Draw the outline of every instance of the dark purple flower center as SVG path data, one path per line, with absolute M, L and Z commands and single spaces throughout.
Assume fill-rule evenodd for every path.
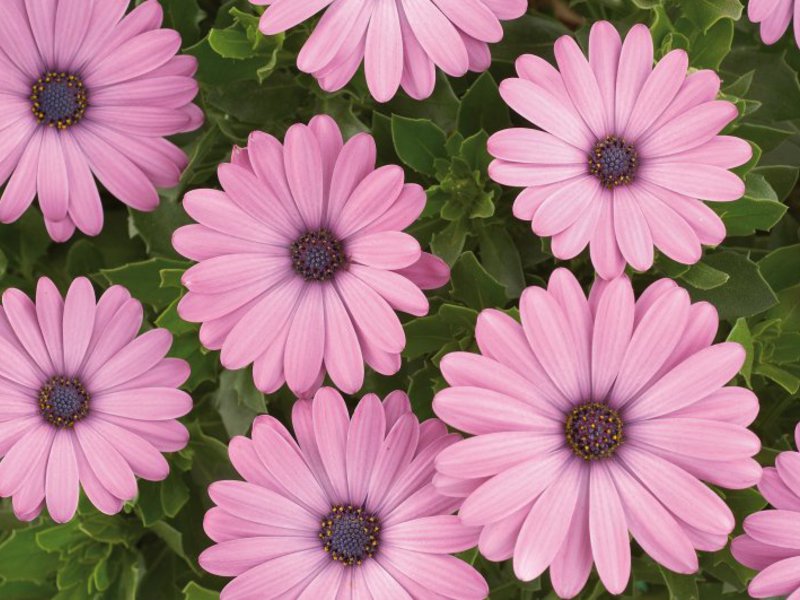
M 76 378 L 71 378 L 56 376 L 47 381 L 39 393 L 39 405 L 40 411 L 45 420 L 56 427 L 61 428 L 72 427 L 78 421 L 86 417 L 89 411 L 89 395 L 81 382 Z
M 362 508 L 350 506 L 337 505 L 332 507 L 330 512 L 322 518 L 319 536 L 324 549 L 334 561 L 338 561 L 347 566 L 360 565 L 367 558 L 372 558 L 378 549 L 380 526 L 379 520 L 373 515 L 366 513 Z
M 623 139 L 615 136 L 610 136 L 597 142 L 589 156 L 589 166 L 591 174 L 595 175 L 607 189 L 612 189 L 618 186 L 630 184 L 634 179 L 638 166 L 638 155 L 634 147 Z
M 565 427 L 566 439 L 568 445 L 578 457 L 591 461 L 611 457 L 623 442 L 623 423 L 618 413 L 614 409 L 603 403 L 591 402 L 577 406 L 567 416 Z
M 88 106 L 87 92 L 81 79 L 76 75 L 64 72 L 46 72 L 32 86 L 31 102 L 33 112 L 40 124 L 63 130 L 82 120 Z
M 333 236 L 331 232 L 325 229 L 314 231 L 306 233 L 293 243 L 290 248 L 290 253 L 294 270 L 307 281 L 326 281 L 331 279 L 339 269 L 346 263 L 346 259 L 342 243 Z

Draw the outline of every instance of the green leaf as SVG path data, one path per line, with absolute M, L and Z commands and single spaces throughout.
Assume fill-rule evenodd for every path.
M 201 11 L 196 0 L 160 0 L 164 13 L 164 26 L 176 30 L 180 33 L 184 47 L 196 43 L 200 36 L 200 29 L 199 24 L 205 16 L 205 12 Z
M 131 237 L 138 235 L 144 242 L 148 252 L 151 256 L 168 258 L 178 260 L 182 258 L 174 249 L 172 245 L 172 234 L 180 227 L 192 222 L 179 203 L 171 200 L 162 199 L 160 205 L 155 211 L 149 212 L 130 210 L 129 231 Z
M 220 596 L 219 592 L 213 591 L 203 587 L 193 581 L 184 587 L 183 592 L 184 596 L 184 600 L 219 600 Z
M 758 265 L 742 254 L 730 250 L 708 255 L 703 262 L 715 269 L 728 274 L 730 278 L 724 285 L 706 290 L 688 286 L 689 291 L 695 301 L 704 300 L 711 302 L 717 308 L 722 319 L 733 319 L 750 316 L 763 312 L 776 304 L 777 298 L 759 271 Z
M 468 230 L 465 218 L 460 220 L 451 222 L 442 230 L 433 235 L 431 243 L 431 247 L 434 253 L 452 266 L 455 262 L 463 250 Z
M 36 542 L 37 529 L 30 527 L 26 529 L 13 530 L 9 536 L 0 544 L 0 579 L 7 581 L 24 581 L 36 583 L 43 583 L 58 566 L 58 555 L 45 552 Z
M 670 600 L 700 600 L 700 595 L 698 590 L 696 576 L 694 575 L 683 575 L 675 573 L 659 565 L 659 571 L 660 571 L 669 591 Z
M 525 286 L 525 280 L 519 251 L 505 226 L 499 222 L 481 229 L 478 238 L 479 242 L 481 259 L 486 270 L 498 281 L 504 285 L 508 298 L 518 298 Z
M 172 469 L 168 477 L 160 487 L 160 499 L 164 514 L 169 517 L 173 518 L 177 515 L 190 499 L 190 490 L 184 481 L 181 473 L 175 469 Z
M 787 207 L 778 200 L 778 196 L 764 177 L 752 171 L 746 179 L 747 189 L 743 198 L 734 202 L 714 203 L 709 206 L 719 214 L 725 224 L 729 236 L 734 237 L 753 235 L 757 230 L 768 231 L 786 214 Z
M 785 289 L 800 283 L 800 243 L 795 245 L 778 248 L 770 253 L 759 261 L 758 265 L 762 274 L 774 291 L 779 292 Z
M 477 317 L 477 311 L 461 306 L 449 304 L 443 304 L 435 315 L 414 319 L 404 325 L 407 338 L 407 343 L 402 355 L 409 360 L 439 351 L 442 347 L 454 341 L 465 337 L 472 338 Z
M 761 375 L 770 379 L 782 387 L 791 394 L 796 394 L 800 389 L 800 378 L 787 370 L 767 363 L 762 363 L 754 366 L 754 373 Z
M 453 297 L 461 301 L 471 308 L 478 310 L 486 308 L 503 308 L 507 301 L 504 287 L 493 277 L 487 271 L 478 261 L 474 253 L 466 252 L 457 260 L 452 269 L 451 274 L 452 291 Z
M 755 350 L 752 336 L 747 321 L 743 318 L 738 318 L 727 339 L 728 341 L 737 342 L 742 345 L 746 352 L 746 359 L 740 371 L 748 386 L 752 388 L 751 380 L 753 367 Z
M 717 70 L 730 51 L 734 35 L 734 21 L 726 18 L 718 21 L 704 33 L 699 35 L 692 44 L 690 57 L 692 66 L 696 68 L 705 68 Z
M 728 282 L 730 278 L 728 274 L 720 270 L 714 268 L 704 262 L 700 262 L 691 266 L 681 275 L 681 279 L 690 285 L 698 289 L 705 290 L 710 290 L 721 286 Z
M 219 376 L 219 387 L 213 397 L 214 406 L 220 414 L 228 434 L 232 436 L 246 434 L 256 416 L 267 412 L 266 398 L 253 384 L 251 369 L 242 369 L 235 371 L 224 370 Z
M 488 71 L 482 74 L 472 85 L 462 97 L 458 115 L 458 131 L 466 137 L 482 130 L 490 134 L 510 126 L 510 120 L 508 110 L 505 103 L 500 96 L 497 84 Z
M 706 32 L 721 19 L 729 19 L 737 21 L 742 17 L 743 6 L 740 0 L 692 0 L 691 2 L 681 3 L 681 8 L 687 17 L 691 20 L 705 32 Z
M 434 176 L 436 171 L 434 162 L 436 158 L 447 158 L 447 153 L 445 148 L 446 140 L 445 134 L 434 122 L 424 119 L 411 119 L 392 114 L 392 136 L 396 153 L 406 165 L 423 174 Z
M 152 258 L 145 261 L 129 264 L 113 269 L 102 269 L 99 274 L 99 279 L 107 285 L 124 285 L 135 298 L 158 309 L 162 309 L 172 303 L 178 294 L 175 289 L 160 288 L 161 276 L 161 271 L 165 269 L 184 269 L 188 266 L 187 262 L 158 258 Z

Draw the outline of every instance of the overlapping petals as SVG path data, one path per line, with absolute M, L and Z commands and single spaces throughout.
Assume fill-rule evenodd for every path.
M 204 118 L 201 110 L 191 102 L 198 90 L 193 76 L 198 64 L 193 56 L 176 56 L 182 40 L 176 31 L 161 28 L 163 12 L 158 0 L 147 0 L 125 15 L 129 1 L 80 2 L 68 0 L 7 0 L 0 4 L 0 142 L 0 185 L 7 183 L 0 199 L 0 223 L 17 221 L 37 196 L 48 231 L 54 241 L 67 241 L 77 228 L 88 235 L 97 235 L 103 227 L 103 210 L 95 178 L 114 196 L 135 210 L 152 211 L 160 202 L 156 187 L 174 187 L 188 161 L 184 152 L 164 137 L 199 128 Z M 47 74 L 57 74 L 57 80 L 72 76 L 71 84 L 82 83 L 87 100 L 79 104 L 70 91 Z M 38 81 L 41 86 L 36 104 L 32 104 L 32 88 Z
M 220 481 L 211 485 L 208 492 L 216 506 L 205 515 L 205 531 L 216 544 L 201 554 L 199 563 L 210 573 L 235 578 L 222 590 L 222 599 L 304 599 L 348 597 L 354 600 L 432 598 L 460 600 L 481 599 L 488 595 L 488 585 L 473 567 L 449 555 L 476 545 L 478 528 L 463 526 L 452 513 L 459 501 L 437 493 L 431 484 L 434 456 L 460 439 L 435 418 L 419 424 L 404 393 L 395 391 L 382 402 L 373 393 L 362 398 L 351 419 L 344 401 L 335 390 L 323 387 L 311 401 L 301 400 L 295 404 L 292 417 L 296 441 L 281 423 L 268 415 L 256 418 L 251 438 L 235 437 L 228 448 L 232 463 L 245 481 Z M 374 517 L 372 524 L 379 524 L 371 557 L 359 554 L 362 560 L 349 565 L 332 558 L 341 540 L 325 551 L 319 533 L 333 505 Z
M 277 34 L 295 26 L 324 10 L 316 28 L 298 56 L 298 68 L 316 77 L 324 91 L 335 91 L 348 84 L 363 61 L 369 90 L 377 101 L 382 102 L 390 100 L 401 86 L 414 99 L 428 98 L 434 90 L 437 67 L 449 75 L 459 77 L 470 71 L 483 71 L 489 67 L 491 60 L 488 44 L 500 41 L 503 31 L 500 21 L 519 18 L 527 9 L 527 0 L 391 0 L 376 2 L 365 2 L 361 0 L 250 0 L 255 4 L 269 6 L 261 18 L 260 30 L 267 35 Z
M 284 144 L 266 133 L 252 133 L 247 148 L 235 150 L 232 162 L 219 166 L 218 174 L 223 190 L 198 189 L 185 195 L 184 207 L 197 224 L 185 226 L 174 233 L 173 244 L 182 255 L 199 262 L 184 274 L 183 282 L 189 290 L 177 309 L 186 321 L 201 322 L 200 339 L 207 348 L 221 350 L 221 361 L 226 368 L 239 369 L 253 362 L 255 386 L 267 393 L 275 391 L 285 382 L 297 395 L 314 393 L 327 373 L 339 388 L 351 394 L 362 386 L 365 362 L 380 373 L 392 374 L 398 371 L 406 337 L 395 310 L 419 316 L 428 312 L 428 302 L 421 289 L 438 288 L 449 280 L 449 269 L 443 261 L 422 251 L 417 240 L 402 231 L 416 219 L 425 206 L 426 196 L 419 184 L 405 184 L 403 170 L 393 164 L 375 169 L 376 148 L 372 136 L 359 133 L 344 144 L 339 128 L 329 116 L 317 116 L 308 125 L 296 124 L 288 130 Z
M 636 300 L 629 279 L 597 280 L 588 299 L 571 273 L 561 268 L 552 274 L 547 289 L 532 287 L 524 291 L 520 303 L 521 324 L 503 312 L 490 309 L 480 313 L 475 334 L 481 354 L 458 352 L 444 356 L 440 367 L 450 387 L 436 394 L 433 405 L 437 416 L 453 427 L 474 436 L 445 449 L 436 460 L 435 486 L 444 493 L 465 499 L 459 514 L 465 525 L 481 527 L 479 551 L 492 561 L 513 559 L 515 574 L 524 581 L 533 580 L 549 568 L 554 590 L 565 599 L 580 593 L 594 565 L 609 592 L 621 594 L 629 581 L 631 559 L 629 533 L 655 561 L 680 574 L 698 570 L 696 551 L 723 549 L 735 524 L 732 512 L 702 481 L 736 490 L 754 485 L 761 477 L 761 468 L 751 457 L 761 449 L 759 439 L 746 428 L 758 413 L 758 400 L 747 388 L 723 387 L 739 371 L 746 354 L 736 343 L 712 344 L 719 324 L 715 308 L 706 302 L 692 303 L 686 291 L 667 278 L 654 283 Z
M 796 0 L 748 0 L 748 17 L 752 22 L 760 24 L 760 31 L 763 42 L 769 45 L 776 43 L 786 32 L 793 20 L 794 37 L 797 45 L 800 46 L 800 3 Z
M 165 357 L 173 338 L 165 329 L 153 329 L 138 337 L 142 322 L 142 307 L 122 286 L 110 287 L 96 303 L 92 284 L 86 278 L 75 279 L 64 299 L 50 279 L 43 278 L 38 281 L 35 303 L 17 288 L 4 291 L 0 313 L 0 447 L 0 497 L 12 497 L 14 515 L 23 520 L 36 519 L 45 504 L 52 519 L 62 523 L 71 519 L 77 507 L 80 487 L 99 510 L 112 515 L 137 495 L 136 477 L 158 482 L 168 476 L 169 466 L 161 453 L 182 450 L 188 441 L 188 430 L 175 419 L 188 413 L 193 405 L 190 396 L 177 388 L 187 380 L 190 366 L 183 360 Z
M 671 51 L 653 67 L 653 41 L 646 25 L 634 25 L 623 43 L 612 24 L 600 21 L 591 28 L 588 61 L 572 37 L 564 36 L 554 45 L 558 70 L 536 55 L 521 55 L 516 64 L 518 77 L 501 82 L 500 93 L 510 107 L 540 129 L 517 128 L 500 131 L 489 139 L 489 151 L 495 158 L 488 172 L 498 183 L 526 188 L 515 200 L 514 215 L 531 223 L 535 234 L 552 238 L 552 251 L 557 258 L 572 259 L 589 246 L 592 262 L 602 278 L 611 279 L 621 274 L 626 264 L 642 272 L 653 265 L 654 247 L 675 261 L 690 265 L 700 260 L 703 245 L 719 245 L 726 233 L 721 219 L 700 200 L 733 201 L 744 195 L 744 182 L 728 169 L 746 163 L 752 156 L 751 146 L 740 138 L 718 134 L 738 116 L 734 104 L 716 99 L 721 82 L 715 73 L 704 69 L 687 75 L 688 57 L 683 50 Z
M 777 456 L 775 467 L 766 468 L 758 488 L 772 508 L 748 516 L 744 522 L 744 533 L 733 541 L 731 549 L 734 556 L 740 563 L 759 572 L 751 582 L 748 591 L 752 598 L 786 597 L 791 600 L 800 599 L 800 452 L 783 452 Z M 795 444 L 800 448 L 800 424 L 795 431 Z

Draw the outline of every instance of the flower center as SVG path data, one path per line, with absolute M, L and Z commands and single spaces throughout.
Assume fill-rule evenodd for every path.
M 42 415 L 46 421 L 58 428 L 70 428 L 78 421 L 86 417 L 89 411 L 89 394 L 77 378 L 68 378 L 60 376 L 56 376 L 47 381 L 39 393 L 39 407 Z
M 331 511 L 322 519 L 319 537 L 322 542 L 324 551 L 329 553 L 332 559 L 347 566 L 360 565 L 367 558 L 372 558 L 378 549 L 380 525 L 379 520 L 373 515 L 365 513 L 363 509 L 351 506 L 336 505 L 332 507 Z
M 618 186 L 630 184 L 634 179 L 638 166 L 638 155 L 634 147 L 623 139 L 615 136 L 610 136 L 597 142 L 589 156 L 589 166 L 591 174 L 595 175 L 607 189 L 612 189 Z
M 346 260 L 342 243 L 338 240 L 326 228 L 306 233 L 293 243 L 290 248 L 291 257 L 294 270 L 307 281 L 326 281 L 331 279 L 339 268 L 345 264 Z
M 82 119 L 88 106 L 87 92 L 81 79 L 75 75 L 63 72 L 46 72 L 32 86 L 32 93 L 30 98 L 32 103 L 32 110 L 39 123 L 51 127 L 55 127 L 60 130 L 64 130 L 78 122 Z
M 588 461 L 611 457 L 623 442 L 623 423 L 618 413 L 606 404 L 595 402 L 579 405 L 568 414 L 565 426 L 566 442 L 577 456 Z

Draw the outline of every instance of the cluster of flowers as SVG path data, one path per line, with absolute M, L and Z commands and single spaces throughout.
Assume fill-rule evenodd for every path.
M 734 105 L 716 99 L 721 81 L 710 70 L 689 73 L 686 52 L 673 50 L 654 65 L 649 29 L 637 24 L 624 40 L 604 21 L 591 28 L 588 59 L 570 36 L 555 43 L 558 70 L 537 56 L 522 55 L 500 91 L 509 106 L 537 127 L 502 130 L 489 140 L 492 179 L 523 188 L 513 208 L 565 260 L 589 248 L 598 277 L 587 297 L 570 270 L 556 269 L 545 288 L 529 287 L 519 301 L 521 323 L 499 309 L 481 312 L 475 332 L 479 352 L 451 352 L 440 363 L 448 386 L 433 401 L 437 418 L 419 423 L 404 392 L 363 396 L 351 417 L 342 396 L 323 379 L 352 395 L 362 389 L 365 363 L 382 374 L 397 373 L 406 336 L 395 311 L 424 316 L 429 308 L 423 291 L 447 284 L 449 268 L 404 231 L 425 208 L 426 194 L 394 164 L 377 168 L 375 141 L 365 133 L 345 141 L 335 121 L 324 115 L 291 127 L 282 141 L 258 131 L 217 170 L 222 190 L 198 189 L 186 194 L 183 206 L 195 222 L 174 232 L 175 250 L 197 263 L 183 277 L 182 319 L 202 323 L 199 340 L 233 370 L 252 364 L 255 385 L 267 394 L 286 384 L 299 398 L 292 414 L 294 436 L 271 416 L 256 418 L 251 436 L 230 440 L 230 459 L 244 481 L 219 481 L 208 489 L 214 504 L 203 524 L 214 544 L 199 559 L 206 571 L 232 578 L 222 598 L 485 598 L 488 585 L 471 565 L 451 555 L 477 546 L 490 561 L 512 559 L 516 576 L 528 582 L 547 570 L 560 597 L 574 597 L 585 586 L 593 564 L 609 592 L 623 592 L 631 567 L 630 535 L 653 560 L 680 574 L 698 570 L 697 552 L 723 549 L 735 525 L 733 513 L 704 482 L 732 490 L 758 486 L 775 509 L 750 516 L 732 547 L 736 558 L 761 572 L 750 585 L 753 597 L 800 594 L 800 453 L 786 452 L 764 473 L 756 461 L 760 440 L 748 429 L 760 407 L 749 389 L 726 386 L 746 360 L 739 344 L 714 342 L 719 322 L 715 309 L 664 278 L 636 297 L 624 266 L 647 270 L 655 250 L 689 265 L 726 235 L 722 221 L 700 200 L 733 201 L 743 195 L 743 182 L 728 170 L 751 159 L 748 143 L 719 133 L 738 116 Z M 175 55 L 181 42 L 176 32 L 161 28 L 161 7 L 148 0 L 126 15 L 128 1 L 5 0 L 0 8 L 0 182 L 9 179 L 0 201 L 0 221 L 15 221 L 37 197 L 53 240 L 101 231 L 103 212 L 94 176 L 115 196 L 139 211 L 156 208 L 158 188 L 176 184 L 187 157 L 164 137 L 200 126 L 194 58 Z M 137 494 L 136 477 L 161 481 L 170 469 L 162 453 L 182 449 L 189 435 L 177 419 L 192 410 L 190 395 L 178 389 L 190 375 L 186 361 L 166 357 L 172 336 L 160 328 L 141 334 L 142 305 L 120 286 L 109 288 L 98 301 L 88 279 L 78 278 L 63 298 L 50 279 L 40 279 L 34 301 L 15 288 L 4 291 L 0 316 L 0 489 L 22 521 L 36 518 L 44 506 L 58 523 L 74 517 L 81 487 L 97 509 L 112 515 Z M 409 0 L 366 3 L 359 0 L 264 0 L 263 32 L 282 32 L 329 6 L 298 60 L 329 91 L 345 85 L 362 61 L 375 99 L 389 100 L 401 85 L 415 99 L 432 93 L 436 65 L 452 76 L 489 67 L 488 43 L 501 39 L 500 21 L 525 12 L 525 0 Z M 772 34 L 788 24 L 788 0 L 772 15 L 754 0 L 750 15 Z

